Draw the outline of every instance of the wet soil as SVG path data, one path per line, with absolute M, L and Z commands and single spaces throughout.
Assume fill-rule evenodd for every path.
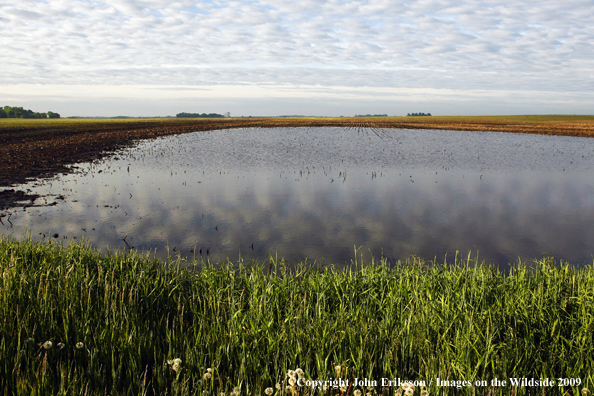
M 55 122 L 0 123 L 0 187 L 13 186 L 40 178 L 52 177 L 60 173 L 72 172 L 73 164 L 98 159 L 142 139 L 150 139 L 162 136 L 220 129 L 264 127 L 315 127 L 334 126 L 372 128 L 395 128 L 509 132 L 589 137 L 594 137 L 594 119 L 589 117 L 549 119 L 545 121 L 524 120 L 520 117 L 403 117 L 369 118 L 281 118 L 188 119 L 88 120 L 62 120 Z M 0 208 L 32 206 L 38 197 L 23 191 L 9 189 L 0 193 Z

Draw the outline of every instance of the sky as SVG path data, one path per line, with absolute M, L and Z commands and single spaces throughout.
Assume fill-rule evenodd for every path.
M 229 113 L 233 116 L 317 115 L 332 116 L 363 114 L 405 115 L 416 111 L 438 115 L 561 114 L 594 114 L 594 1 L 554 0 L 523 1 L 495 0 L 432 0 L 406 1 L 384 0 L 256 0 L 252 1 L 128 0 L 23 0 L 7 2 L 0 0 L 0 105 L 22 106 L 37 111 L 53 111 L 65 116 L 165 116 L 183 112 Z

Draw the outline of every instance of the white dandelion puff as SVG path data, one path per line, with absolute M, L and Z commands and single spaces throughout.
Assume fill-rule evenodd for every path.
M 414 388 L 415 388 L 413 383 L 411 382 L 406 382 L 401 386 L 406 390 L 408 388 L 412 389 L 414 392 Z
M 271 396 L 272 395 L 274 391 L 273 388 L 269 387 L 267 388 L 266 388 L 264 392 L 267 396 Z
M 84 343 L 83 342 L 80 342 L 76 343 L 75 347 L 78 349 L 82 349 L 84 347 Z
M 47 350 L 51 349 L 53 345 L 52 341 L 46 341 L 46 342 L 42 344 L 42 347 Z
M 356 389 L 353 394 L 355 395 L 353 396 L 361 396 L 362 394 L 362 392 L 358 389 Z

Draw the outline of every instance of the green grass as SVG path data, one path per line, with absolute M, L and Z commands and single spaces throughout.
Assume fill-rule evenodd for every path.
M 86 126 L 90 126 L 103 125 L 107 126 L 111 124 L 120 124 L 146 122 L 163 122 L 164 124 L 173 120 L 177 120 L 174 118 L 135 118 L 113 119 L 76 118 L 72 119 L 68 118 L 50 119 L 30 119 L 8 118 L 0 118 L 0 132 L 16 128 L 58 127 L 75 128 L 83 128 Z
M 447 116 L 425 117 L 406 117 L 416 119 L 433 118 L 440 121 L 461 122 L 500 122 L 504 123 L 509 122 L 537 123 L 560 122 L 568 123 L 579 122 L 590 122 L 594 121 L 594 115 L 502 115 L 498 116 Z
M 506 275 L 493 266 L 457 259 L 450 264 L 432 265 L 415 258 L 391 267 L 379 259 L 366 263 L 355 262 L 348 268 L 295 266 L 291 271 L 284 262 L 248 263 L 187 263 L 175 258 L 164 264 L 141 255 L 118 252 L 102 255 L 85 244 L 58 245 L 0 238 L 0 393 L 11 395 L 140 395 L 149 394 L 210 395 L 229 394 L 235 388 L 243 394 L 262 395 L 265 389 L 286 380 L 287 369 L 302 368 L 307 379 L 333 379 L 336 365 L 340 365 L 342 378 L 396 378 L 427 381 L 429 394 L 473 395 L 578 394 L 582 388 L 594 386 L 594 270 L 591 265 L 578 269 L 567 265 L 555 266 L 547 259 L 516 265 Z M 496 390 L 490 387 L 437 388 L 435 378 L 473 381 L 512 378 L 580 378 L 581 385 L 546 389 L 505 386 Z M 369 393 L 394 395 L 397 388 L 376 388 Z M 177 357 L 182 361 L 175 372 L 171 361 Z M 204 381 L 205 369 L 212 368 L 212 378 Z M 283 387 L 274 394 L 291 394 Z M 301 388 L 299 395 L 311 394 L 307 388 Z M 341 394 L 339 388 L 325 394 Z M 51 340 L 51 349 L 42 345 Z

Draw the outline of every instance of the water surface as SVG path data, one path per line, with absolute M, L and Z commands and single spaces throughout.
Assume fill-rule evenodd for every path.
M 239 129 L 192 133 L 145 141 L 102 160 L 79 165 L 78 172 L 22 186 L 44 196 L 35 204 L 58 202 L 55 206 L 11 210 L 10 224 L 4 216 L 2 232 L 19 237 L 28 230 L 35 239 L 56 237 L 66 242 L 83 237 L 102 249 L 133 248 L 140 250 L 156 250 L 158 256 L 208 254 L 211 260 L 265 258 L 271 255 L 293 261 L 306 258 L 320 262 L 344 263 L 353 260 L 355 246 L 367 255 L 396 259 L 416 255 L 429 259 L 455 256 L 456 251 L 503 265 L 518 259 L 549 255 L 578 264 L 591 261 L 594 250 L 594 140 L 585 138 L 482 132 L 346 128 L 279 128 L 275 129 Z

